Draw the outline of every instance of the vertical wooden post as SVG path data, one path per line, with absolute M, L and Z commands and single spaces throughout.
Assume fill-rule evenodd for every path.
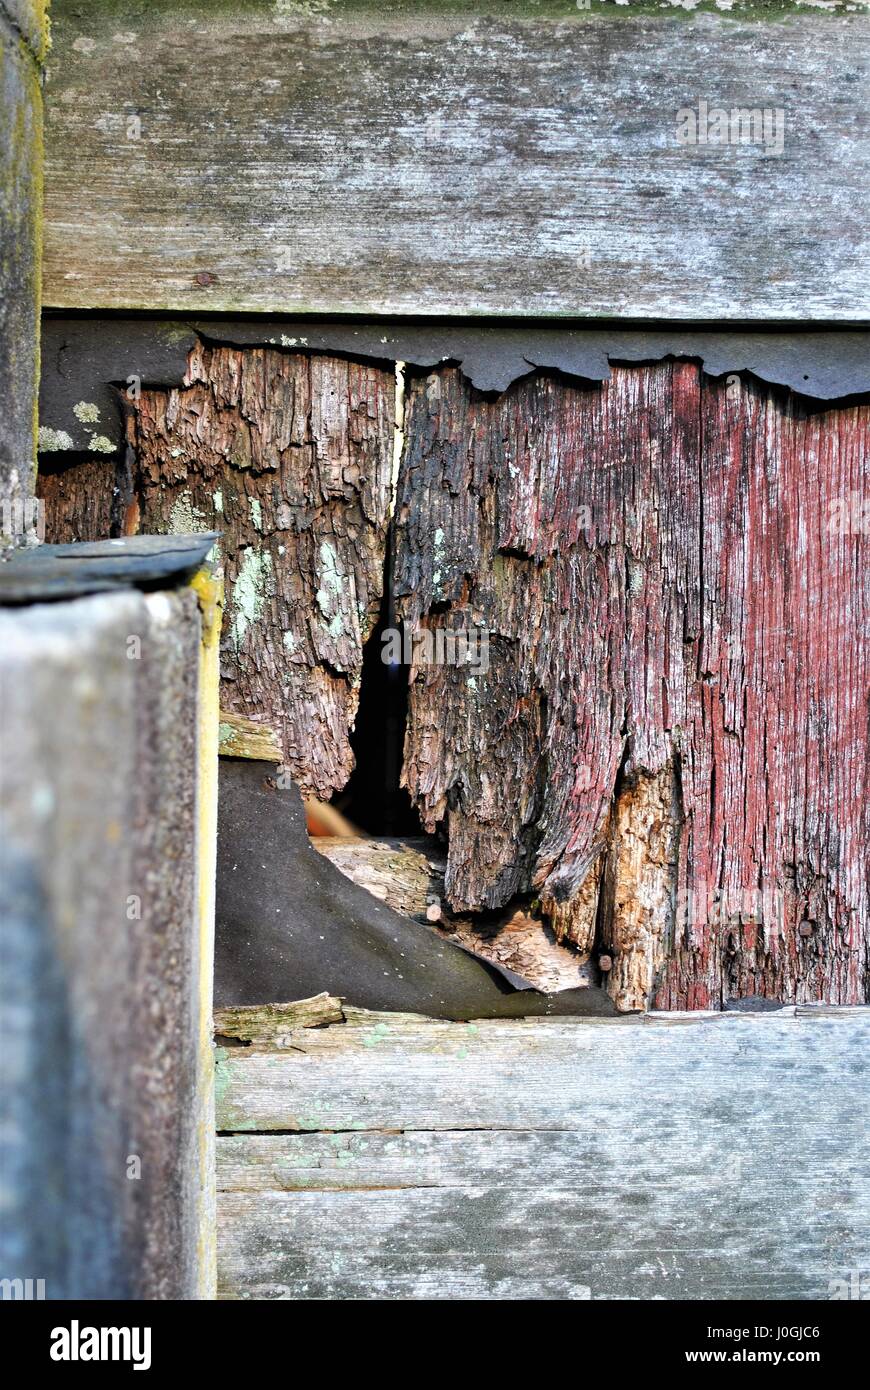
M 219 654 L 223 604 L 223 583 L 204 568 L 191 582 L 199 600 L 202 623 L 199 669 L 197 829 L 198 914 L 199 932 L 198 1033 L 196 1089 L 198 1167 L 196 1178 L 198 1231 L 195 1297 L 212 1300 L 216 1294 L 215 1126 L 213 1031 L 212 1014 L 217 826 L 219 718 Z
M 33 0 L 29 3 L 0 7 L 0 242 L 3 252 L 0 262 L 0 548 L 36 533 L 36 518 L 32 509 L 36 452 L 36 396 L 38 383 L 42 180 L 42 66 L 47 45 L 45 0 Z
M 194 1299 L 214 1296 L 213 1091 L 210 1037 L 217 742 L 217 635 L 220 625 L 220 583 L 201 574 L 193 585 L 145 593 L 132 588 L 65 601 L 0 608 L 0 968 L 4 1075 L 0 1165 L 0 1273 L 5 1297 L 26 1297 L 27 1280 L 42 1281 L 46 1298 Z

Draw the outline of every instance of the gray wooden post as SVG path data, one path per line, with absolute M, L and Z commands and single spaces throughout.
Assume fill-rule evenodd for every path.
M 180 1299 L 212 1296 L 214 1283 L 212 1166 L 211 941 L 217 711 L 206 681 L 215 650 L 206 585 L 145 593 L 132 588 L 54 603 L 0 608 L 0 974 L 5 1112 L 0 1123 L 0 1277 L 3 1297 Z
M 8 0 L 0 8 L 0 245 L 3 253 L 0 257 L 0 548 L 37 530 L 32 504 L 36 451 L 35 403 L 38 373 L 38 326 L 41 240 L 39 234 L 42 191 L 42 67 L 46 46 L 45 5 L 42 0 Z

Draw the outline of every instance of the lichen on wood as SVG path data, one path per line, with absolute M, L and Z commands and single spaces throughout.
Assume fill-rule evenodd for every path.
M 283 761 L 304 791 L 326 799 L 346 782 L 354 763 L 348 740 L 357 707 L 363 646 L 378 617 L 382 593 L 393 436 L 394 374 L 379 367 L 263 349 L 245 351 L 199 345 L 191 355 L 186 387 L 165 391 L 144 391 L 130 416 L 130 439 L 136 456 L 134 486 L 140 531 L 220 530 L 227 587 L 226 619 L 222 644 L 222 706 L 231 713 L 267 725 L 278 733 Z

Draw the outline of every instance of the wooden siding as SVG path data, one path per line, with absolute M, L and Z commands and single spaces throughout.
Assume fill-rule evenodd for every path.
M 274 1018 L 270 1038 L 260 1032 L 253 1046 L 220 1052 L 218 1067 L 218 1205 L 219 1297 L 272 1299 L 826 1299 L 851 1270 L 866 1270 L 870 1235 L 870 1179 L 861 1114 L 867 1099 L 868 1010 L 805 1010 L 761 1016 L 649 1016 L 643 1021 L 536 1020 L 457 1024 L 348 1010 L 348 1023 L 305 1029 Z
M 865 194 L 870 178 L 867 129 L 869 29 L 862 13 L 736 3 L 734 13 L 614 5 L 390 4 L 153 3 L 145 16 L 137 0 L 109 0 L 84 8 L 73 0 L 55 0 L 47 102 L 46 303 L 57 307 L 239 312 L 621 317 L 625 319 L 859 321 L 868 317 Z M 702 103 L 727 112 L 767 111 L 783 142 L 679 144 L 678 113 Z

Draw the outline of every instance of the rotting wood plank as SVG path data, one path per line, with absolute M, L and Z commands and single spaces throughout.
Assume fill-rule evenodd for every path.
M 595 1298 L 828 1298 L 834 1281 L 866 1266 L 870 1240 L 870 1171 L 864 1138 L 870 1010 L 800 1008 L 759 1015 L 646 1015 L 643 1019 L 490 1021 L 471 1026 L 346 1010 L 347 1023 L 294 1033 L 294 1051 L 226 1054 L 219 1062 L 218 1172 L 220 1297 L 227 1298 Z
M 453 913 L 444 899 L 445 849 L 435 837 L 408 840 L 313 836 L 312 846 L 353 881 L 397 911 L 435 928 L 447 940 L 459 944 L 499 966 L 514 972 L 547 994 L 594 983 L 595 972 L 588 955 L 558 941 L 539 909 L 513 905 L 487 917 Z
M 222 650 L 222 705 L 225 710 L 276 730 L 285 766 L 304 792 L 326 799 L 345 783 L 354 764 L 348 738 L 356 714 L 363 646 L 380 614 L 393 449 L 395 373 L 330 357 L 310 357 L 263 349 L 244 352 L 198 345 L 191 354 L 186 387 L 169 391 L 143 391 L 130 414 L 130 438 L 136 455 L 131 528 L 154 533 L 219 529 L 227 592 Z
M 541 375 L 519 383 L 495 401 L 477 395 L 452 367 L 407 381 L 406 444 L 397 497 L 394 586 L 397 616 L 411 628 L 474 627 L 489 634 L 489 669 L 471 676 L 461 664 L 413 664 L 403 777 L 430 833 L 441 824 L 450 834 L 445 896 L 454 911 L 495 909 L 519 893 L 536 893 L 556 932 L 589 952 L 599 931 L 612 965 L 607 986 L 619 1007 L 713 1008 L 740 997 L 861 1003 L 867 999 L 870 913 L 860 845 L 866 840 L 866 725 L 870 571 L 863 557 L 869 541 L 853 510 L 866 491 L 870 414 L 867 405 L 814 413 L 793 398 L 735 377 L 713 382 L 688 363 L 660 363 L 642 369 L 614 368 L 610 381 L 586 390 Z
M 44 503 L 46 520 L 46 539 L 49 543 L 60 544 L 108 539 L 117 533 L 116 472 L 114 462 L 103 458 L 88 458 L 59 469 L 41 468 L 36 479 L 36 495 Z
M 868 32 L 864 14 L 735 4 L 735 13 L 636 12 L 636 6 L 516 5 L 383 5 L 279 6 L 260 0 L 234 6 L 152 2 L 145 21 L 139 0 L 84 8 L 72 0 L 54 0 L 47 105 L 45 301 L 57 307 L 237 312 L 569 316 L 683 320 L 854 321 L 868 317 L 864 196 L 870 177 L 865 129 Z M 783 143 L 679 144 L 677 113 L 704 99 L 713 108 L 781 113 Z
M 249 1044 L 281 1045 L 280 1041 L 293 1029 L 317 1027 L 345 1020 L 340 999 L 323 992 L 308 999 L 284 1004 L 279 1003 L 250 1007 L 231 1007 L 214 1010 L 214 1031 L 216 1036 Z
M 481 627 L 489 636 L 489 670 L 476 673 L 452 666 L 413 666 L 404 776 L 430 830 L 447 828 L 450 844 L 441 908 L 445 924 L 476 914 L 472 931 L 549 921 L 530 955 L 519 929 L 493 937 L 494 958 L 549 988 L 554 977 L 530 957 L 561 954 L 545 930 L 576 948 L 569 971 L 600 963 L 618 1007 L 716 1007 L 744 997 L 860 1003 L 867 998 L 870 916 L 858 845 L 867 839 L 867 752 L 862 710 L 867 686 L 870 585 L 864 520 L 870 412 L 865 404 L 823 410 L 733 375 L 715 382 L 686 361 L 617 368 L 602 386 L 580 386 L 544 373 L 517 383 L 496 400 L 481 397 L 454 368 L 409 375 L 392 560 L 396 619 L 416 628 Z M 225 522 L 231 584 L 241 577 L 240 602 L 228 605 L 224 669 L 227 712 L 224 752 L 250 751 L 258 727 L 260 756 L 285 757 L 298 781 L 322 795 L 347 777 L 363 640 L 377 613 L 387 528 L 394 381 L 385 369 L 265 349 L 216 349 L 195 346 L 187 388 L 144 394 L 130 425 L 141 456 L 129 481 L 121 465 L 116 485 L 154 530 Z M 336 529 L 347 539 L 340 562 L 350 589 L 369 586 L 365 620 L 334 643 L 322 544 L 334 547 Z M 319 460 L 337 453 L 369 464 L 320 509 L 288 507 L 283 492 L 317 495 Z M 306 425 L 312 372 L 324 392 L 358 381 L 359 414 L 321 412 Z M 291 414 L 307 448 L 289 448 L 274 468 L 273 434 Z M 295 517 L 303 532 L 289 548 L 285 528 Z

